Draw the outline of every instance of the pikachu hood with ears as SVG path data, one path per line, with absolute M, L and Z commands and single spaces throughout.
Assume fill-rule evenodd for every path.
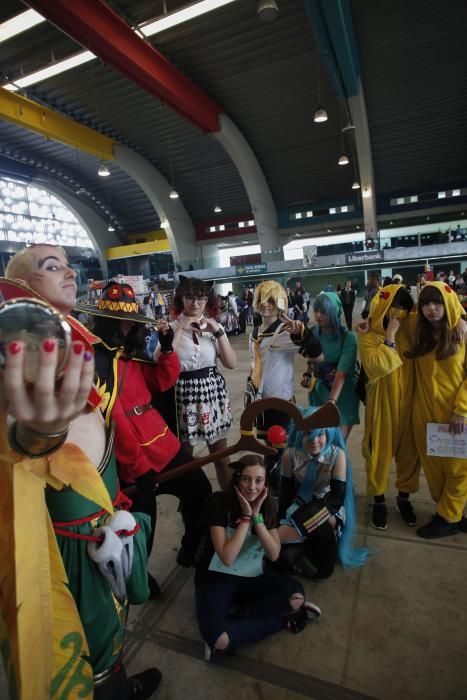
M 452 329 L 456 327 L 460 319 L 466 312 L 460 303 L 459 298 L 455 291 L 450 286 L 443 282 L 430 282 L 425 285 L 421 293 L 421 298 L 423 301 L 423 296 L 424 290 L 434 287 L 439 291 L 442 297 L 444 304 L 449 327 Z
M 390 308 L 399 289 L 404 288 L 404 286 L 400 284 L 392 284 L 384 287 L 375 295 L 371 303 L 370 312 L 370 330 L 379 335 L 385 336 L 385 330 L 383 324 L 385 318 Z

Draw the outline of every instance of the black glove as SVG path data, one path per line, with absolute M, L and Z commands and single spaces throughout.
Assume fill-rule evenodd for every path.
M 291 334 L 291 339 L 294 344 L 300 346 L 300 352 L 304 357 L 315 358 L 319 356 L 322 352 L 321 344 L 319 340 L 310 329 L 305 327 L 303 334 L 303 338 L 300 334 Z
M 165 334 L 159 333 L 159 341 L 161 352 L 166 353 L 172 353 L 173 349 L 172 345 L 174 337 L 174 333 L 173 328 L 169 327 Z

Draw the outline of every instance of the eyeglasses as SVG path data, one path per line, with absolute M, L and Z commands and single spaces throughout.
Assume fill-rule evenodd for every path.
M 199 301 L 197 302 L 202 303 L 208 302 L 207 301 L 208 297 L 207 296 L 197 295 L 184 295 L 184 299 L 189 302 Z

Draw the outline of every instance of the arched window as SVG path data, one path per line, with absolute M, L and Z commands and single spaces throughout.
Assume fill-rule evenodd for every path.
M 87 233 L 76 217 L 65 204 L 52 194 L 44 189 L 8 178 L 0 178 L 0 239 L 25 243 L 46 243 L 94 249 L 94 245 Z

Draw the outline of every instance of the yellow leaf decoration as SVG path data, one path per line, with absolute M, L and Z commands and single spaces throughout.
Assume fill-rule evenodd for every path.
M 62 448 L 47 458 L 50 474 L 52 478 L 68 486 L 82 496 L 92 501 L 111 514 L 114 512 L 111 499 L 104 483 L 95 466 L 89 459 L 80 447 L 72 443 L 66 443 Z

